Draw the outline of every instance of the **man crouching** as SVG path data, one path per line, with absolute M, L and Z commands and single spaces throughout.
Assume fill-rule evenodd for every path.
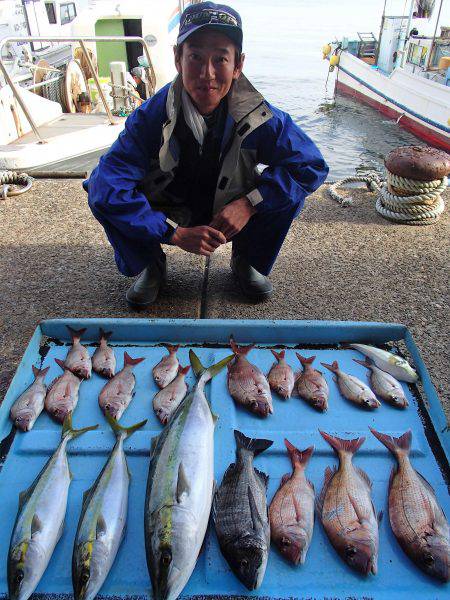
M 209 256 L 221 245 L 232 241 L 231 268 L 243 293 L 252 301 L 261 301 L 271 296 L 273 287 L 268 277 L 292 222 L 302 208 L 305 198 L 322 184 L 328 174 L 328 168 L 318 148 L 292 120 L 289 115 L 270 105 L 243 75 L 242 26 L 239 14 L 229 6 L 203 2 L 188 7 L 182 14 L 175 55 L 178 77 L 135 111 L 127 120 L 124 130 L 85 183 L 92 212 L 102 225 L 115 252 L 115 259 L 121 273 L 128 276 L 140 274 L 126 294 L 127 301 L 134 308 L 143 310 L 155 301 L 166 273 L 166 257 L 160 245 L 169 242 L 188 252 Z M 261 174 L 256 168 L 258 164 L 267 165 Z

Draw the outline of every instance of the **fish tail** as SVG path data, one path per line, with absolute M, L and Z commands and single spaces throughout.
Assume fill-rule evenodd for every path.
M 163 344 L 164 347 L 168 350 L 169 354 L 175 354 L 178 350 L 180 347 L 180 345 Z
M 320 430 L 319 431 L 324 439 L 328 442 L 338 455 L 341 453 L 346 452 L 354 455 L 364 442 L 366 438 L 362 437 L 350 440 L 347 440 L 332 436 L 329 434 Z
M 277 352 L 273 349 L 271 349 L 271 351 L 274 357 L 279 361 L 285 358 L 285 350 L 281 350 L 280 352 Z
M 101 328 L 99 328 L 99 331 L 100 339 L 108 340 L 111 336 L 113 332 L 112 331 L 108 332 L 106 332 Z
M 339 366 L 337 361 L 333 361 L 333 362 L 331 365 L 326 363 L 321 362 L 321 365 L 328 369 L 329 370 L 335 373 L 339 370 Z
M 305 468 L 314 451 L 314 446 L 311 446 L 302 451 L 298 449 L 285 438 L 284 441 L 286 447 L 294 469 L 299 466 Z
M 147 423 L 147 419 L 129 427 L 124 427 L 119 424 L 106 410 L 105 412 L 105 416 L 111 428 L 114 432 L 118 438 L 121 434 L 125 438 L 129 437 L 136 431 L 142 427 Z
M 217 363 L 207 368 L 203 366 L 200 360 L 192 349 L 189 352 L 189 356 L 193 371 L 196 377 L 199 379 L 203 376 L 205 383 L 211 379 L 221 371 L 225 366 L 229 362 L 234 358 L 234 354 L 226 357 Z
M 355 359 L 353 359 L 353 361 L 365 367 L 370 369 L 372 364 L 372 361 L 367 357 L 366 356 L 365 360 Z
M 130 357 L 126 351 L 124 353 L 124 366 L 128 365 L 132 365 L 134 366 L 142 362 L 142 361 L 146 359 L 143 357 L 134 359 Z
M 273 440 L 250 438 L 246 437 L 244 434 L 237 430 L 234 430 L 234 434 L 238 451 L 241 448 L 251 451 L 255 457 L 263 452 L 273 444 Z
M 230 345 L 233 352 L 236 356 L 246 356 L 250 351 L 250 350 L 254 348 L 255 344 L 253 344 L 246 346 L 238 346 L 234 340 L 233 336 L 230 336 Z
M 191 365 L 186 365 L 188 366 L 183 367 L 180 365 L 179 364 L 178 371 L 179 373 L 183 375 L 186 375 L 189 371 L 191 367 Z
M 296 352 L 296 355 L 298 359 L 303 366 L 312 364 L 314 361 L 316 357 L 315 355 L 307 358 Z
M 79 330 L 76 330 L 67 325 L 68 326 L 66 326 L 70 333 L 72 338 L 72 341 L 78 341 L 82 338 L 81 337 L 85 332 L 87 328 L 83 328 Z
M 72 412 L 69 412 L 65 418 L 63 424 L 63 426 L 61 438 L 69 437 L 69 439 L 73 439 L 83 434 L 88 431 L 97 429 L 99 424 L 80 429 L 74 429 L 72 426 Z
M 40 377 L 44 378 L 50 367 L 49 366 L 43 369 L 40 369 L 32 365 L 32 370 L 35 378 L 37 378 L 38 376 L 42 376 Z
M 412 433 L 410 429 L 398 438 L 385 434 L 379 432 L 369 427 L 372 434 L 386 447 L 397 457 L 400 454 L 410 455 L 409 454 L 411 446 L 412 437 Z
M 65 370 L 65 361 L 61 360 L 61 359 L 56 358 L 54 359 L 57 365 L 60 366 L 61 369 Z

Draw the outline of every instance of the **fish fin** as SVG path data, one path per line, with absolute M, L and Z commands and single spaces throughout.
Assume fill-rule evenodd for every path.
M 250 438 L 246 437 L 245 435 L 237 430 L 234 430 L 234 434 L 236 443 L 238 449 L 243 448 L 248 450 L 252 452 L 256 456 L 260 454 L 273 445 L 273 440 Z
M 296 494 L 292 494 L 293 505 L 295 510 L 296 518 L 297 522 L 300 522 L 302 518 L 302 513 L 300 505 L 296 496 L 294 495 Z
M 182 462 L 179 463 L 178 474 L 176 493 L 176 498 L 178 503 L 181 503 L 183 498 L 183 494 L 189 495 L 190 491 L 190 486 L 188 481 L 186 475 Z
M 338 380 L 336 376 L 333 376 L 332 378 L 333 382 L 338 383 Z
M 182 367 L 179 363 L 178 369 L 178 373 L 183 374 L 181 375 L 186 375 L 189 371 L 191 367 L 191 365 L 186 365 L 188 366 Z
M 302 451 L 299 450 L 285 438 L 284 441 L 286 447 L 291 460 L 292 465 L 295 470 L 295 466 L 301 466 L 305 468 L 314 451 L 314 446 L 311 446 Z
M 123 427 L 110 415 L 108 411 L 105 411 L 105 416 L 111 428 L 117 437 L 123 434 L 124 439 L 130 436 L 137 430 L 144 426 L 147 422 L 147 420 L 142 421 L 129 427 Z
M 97 429 L 99 424 L 80 429 L 72 429 L 72 412 L 69 412 L 65 418 L 63 424 L 61 439 L 63 439 L 68 436 L 71 439 L 78 437 L 88 431 Z
M 135 366 L 136 365 L 140 363 L 144 360 L 145 360 L 145 357 L 137 358 L 134 359 L 130 357 L 126 351 L 124 353 L 124 366 L 129 365 Z
M 380 510 L 377 515 L 377 519 L 379 526 L 383 518 L 383 510 Z M 375 511 L 375 506 L 374 509 Z
M 31 523 L 31 537 L 35 536 L 37 534 L 42 531 L 43 525 L 36 512 L 33 516 Z
M 433 487 L 432 486 L 422 474 L 417 471 L 416 472 L 417 474 L 427 489 L 432 493 L 433 497 L 435 497 L 435 491 Z
M 85 332 L 87 328 L 83 328 L 79 330 L 76 330 L 67 325 L 66 326 L 69 331 L 71 335 L 72 339 L 73 342 L 78 341 L 82 338 L 81 337 Z
M 41 370 L 33 365 L 32 366 L 32 371 L 35 378 L 39 375 L 40 371 Z
M 389 449 L 394 456 L 398 456 L 400 453 L 408 455 L 410 451 L 412 438 L 412 433 L 410 429 L 398 438 L 379 432 L 369 426 L 371 432 L 383 445 Z
M 231 334 L 230 339 L 230 345 L 233 352 L 236 356 L 245 356 L 254 348 L 255 344 L 253 344 L 246 346 L 238 346 L 234 340 L 233 336 Z
M 367 357 L 366 356 L 365 360 L 355 359 L 353 359 L 353 361 L 369 369 L 370 369 L 372 365 L 372 361 Z
M 288 482 L 291 478 L 292 473 L 287 473 L 282 476 L 280 484 L 280 488 Z
M 260 478 L 266 489 L 267 490 L 269 480 L 269 476 L 265 473 L 259 470 L 254 467 L 254 470 L 257 476 Z
M 259 513 L 258 509 L 252 490 L 249 485 L 247 488 L 248 493 L 248 497 L 250 508 L 250 512 L 253 524 L 254 531 L 258 531 L 264 528 L 264 522 Z
M 37 375 L 40 375 L 44 380 L 45 375 L 46 375 L 50 368 L 50 366 L 48 366 L 44 368 L 39 370 L 38 371 Z
M 108 332 L 106 332 L 101 328 L 99 328 L 99 331 L 100 339 L 109 340 L 113 332 L 112 331 Z
M 360 509 L 359 505 L 355 498 L 350 494 L 348 494 L 349 499 L 355 511 L 358 520 L 361 524 L 365 521 L 367 521 L 367 519 Z M 375 511 L 374 509 L 374 512 L 376 515 Z M 373 507 L 373 502 L 372 505 Z
M 159 435 L 158 435 L 151 438 L 150 459 L 151 458 L 153 458 L 156 447 L 159 439 Z
M 315 504 L 316 510 L 320 517 L 322 513 L 324 500 L 330 483 L 338 469 L 335 465 L 333 468 L 327 466 L 324 473 L 324 481 L 322 489 L 320 495 L 316 499 Z
M 281 350 L 280 352 L 276 352 L 275 350 L 271 349 L 271 352 L 275 358 L 279 361 L 285 358 L 285 350 Z
M 225 366 L 228 363 L 234 358 L 234 355 L 231 355 L 214 364 L 207 368 L 203 366 L 200 360 L 192 349 L 189 352 L 189 356 L 193 371 L 197 379 L 203 378 L 206 383 L 220 372 Z
M 197 378 L 201 378 L 200 377 L 206 370 L 206 369 L 201 362 L 199 358 L 193 350 L 189 350 L 189 356 L 193 372 L 196 377 Z
M 233 478 L 234 476 L 236 465 L 235 463 L 231 463 L 228 467 L 224 473 L 222 481 L 222 485 Z
M 331 365 L 326 363 L 321 362 L 321 365 L 328 369 L 329 370 L 335 373 L 339 370 L 339 366 L 337 361 L 333 361 L 333 362 Z
M 310 365 L 313 363 L 316 358 L 316 356 L 315 355 L 310 357 L 305 357 L 300 354 L 296 352 L 296 355 L 299 361 L 302 365 L 304 368 L 306 365 Z
M 24 505 L 25 505 L 29 498 L 31 494 L 31 488 L 27 488 L 29 489 L 24 490 L 19 493 L 19 511 L 21 511 Z
M 96 539 L 100 539 L 101 537 L 105 536 L 107 529 L 106 523 L 104 518 L 102 514 L 100 514 L 97 520 L 96 527 Z
M 57 365 L 61 367 L 60 368 L 64 370 L 66 369 L 65 364 L 65 362 L 63 360 L 56 358 L 54 359 Z
M 372 489 L 372 482 L 369 477 L 365 471 L 358 467 L 355 467 L 355 469 L 362 479 L 366 482 L 369 487 L 369 489 Z
M 315 488 L 314 484 L 311 480 L 307 479 L 307 483 L 311 486 L 312 489 L 315 493 Z
M 323 431 L 319 430 L 320 433 L 324 439 L 328 442 L 338 455 L 341 452 L 347 452 L 353 455 L 361 446 L 364 442 L 366 438 L 362 437 L 350 440 L 345 440 L 331 435 Z
M 168 350 L 169 354 L 175 354 L 178 350 L 180 347 L 180 345 L 163 344 L 164 347 Z
M 396 466 L 393 466 L 391 470 L 389 479 L 388 488 L 388 492 L 391 489 L 394 477 L 396 475 L 397 471 L 398 470 Z

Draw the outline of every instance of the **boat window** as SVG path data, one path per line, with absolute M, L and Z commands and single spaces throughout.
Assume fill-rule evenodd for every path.
M 424 46 L 421 46 L 417 44 L 410 43 L 407 61 L 408 62 L 418 66 L 423 66 L 425 65 L 428 48 Z
M 56 12 L 55 7 L 55 3 L 53 2 L 46 2 L 45 5 L 46 10 L 49 24 L 57 24 Z
M 72 3 L 65 3 L 60 5 L 60 9 L 61 25 L 66 24 L 74 20 L 77 14 L 76 11 L 75 3 L 71 2 Z

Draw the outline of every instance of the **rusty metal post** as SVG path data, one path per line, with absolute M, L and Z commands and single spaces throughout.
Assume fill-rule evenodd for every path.
M 106 98 L 102 89 L 96 72 L 93 64 L 87 51 L 84 41 L 80 39 L 79 42 L 84 54 L 92 73 L 100 96 L 106 112 L 111 125 L 115 125 L 118 123 L 114 119 L 111 111 L 107 103 Z

